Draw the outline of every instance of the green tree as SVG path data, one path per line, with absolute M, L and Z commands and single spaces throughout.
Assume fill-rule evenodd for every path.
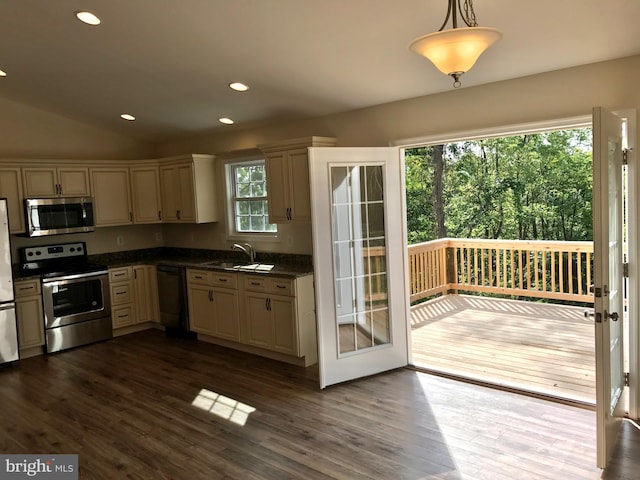
M 591 129 L 574 129 L 536 134 L 468 141 L 433 147 L 421 147 L 407 150 L 406 158 L 407 224 L 410 243 L 422 242 L 447 235 L 460 238 L 481 238 L 569 240 L 592 240 L 592 206 Z

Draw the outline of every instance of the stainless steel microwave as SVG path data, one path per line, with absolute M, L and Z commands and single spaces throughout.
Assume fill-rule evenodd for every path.
M 90 232 L 95 230 L 94 219 L 93 197 L 70 197 L 68 198 L 41 198 L 24 200 L 25 210 L 25 220 L 27 224 L 27 236 L 32 237 L 72 233 Z

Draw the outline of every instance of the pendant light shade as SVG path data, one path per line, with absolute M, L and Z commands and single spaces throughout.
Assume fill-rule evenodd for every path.
M 411 50 L 427 58 L 443 73 L 447 75 L 454 73 L 464 73 L 472 67 L 483 52 L 502 37 L 502 33 L 495 28 L 479 27 L 466 27 L 446 30 L 425 35 L 414 40 L 410 45 Z
M 472 68 L 482 53 L 496 42 L 502 38 L 502 32 L 498 29 L 486 27 L 479 27 L 475 22 L 475 14 L 470 0 L 465 0 L 465 11 L 470 12 L 471 18 L 466 17 L 462 12 L 459 0 L 449 0 L 449 9 L 443 25 L 439 31 L 416 38 L 409 46 L 410 50 L 429 59 L 441 72 L 454 78 L 454 87 L 460 87 L 459 77 Z M 458 9 L 464 22 L 470 26 L 457 28 L 457 19 Z M 453 12 L 453 28 L 445 30 L 443 29 Z

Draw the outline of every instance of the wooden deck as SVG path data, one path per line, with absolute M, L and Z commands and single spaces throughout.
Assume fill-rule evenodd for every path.
M 418 366 L 500 385 L 591 404 L 595 404 L 595 362 L 593 321 L 584 317 L 584 308 L 460 295 L 448 295 L 414 306 L 411 311 L 413 363 Z

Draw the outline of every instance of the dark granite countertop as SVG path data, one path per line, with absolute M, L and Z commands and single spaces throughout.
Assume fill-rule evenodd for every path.
M 106 265 L 111 268 L 122 266 L 141 264 L 168 265 L 173 265 L 217 271 L 236 271 L 246 273 L 255 273 L 279 276 L 298 277 L 313 274 L 312 256 L 304 255 L 276 254 L 258 252 L 255 264 L 261 265 L 256 269 L 248 267 L 248 258 L 241 253 L 232 251 L 160 247 L 158 248 L 127 251 L 88 256 L 90 262 L 99 265 Z M 229 262 L 228 265 L 212 264 L 210 262 Z M 273 265 L 273 268 L 266 267 Z
M 291 277 L 299 277 L 313 274 L 312 256 L 307 255 L 298 255 L 263 253 L 258 252 L 255 264 L 261 265 L 256 269 L 248 269 L 248 258 L 239 252 L 216 250 L 175 248 L 171 247 L 160 247 L 156 248 L 91 255 L 87 258 L 90 263 L 96 265 L 104 265 L 110 268 L 121 266 L 149 264 L 156 265 L 173 265 L 217 271 L 234 271 L 238 272 Z M 14 281 L 23 281 L 41 278 L 29 272 L 22 272 L 18 265 L 14 265 L 13 272 Z M 230 262 L 226 265 L 216 265 L 209 262 Z

